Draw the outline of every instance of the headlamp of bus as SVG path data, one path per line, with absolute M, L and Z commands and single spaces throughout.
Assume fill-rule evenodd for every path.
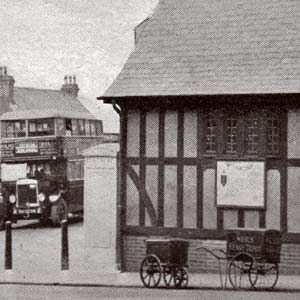
M 40 193 L 38 196 L 38 200 L 41 202 L 43 202 L 45 199 L 45 194 L 44 193 Z
M 61 194 L 53 194 L 55 195 L 50 195 L 49 198 L 50 202 L 53 203 L 57 201 L 59 199 L 60 195 Z
M 9 201 L 12 205 L 13 204 L 16 202 L 16 196 L 13 194 L 9 196 Z

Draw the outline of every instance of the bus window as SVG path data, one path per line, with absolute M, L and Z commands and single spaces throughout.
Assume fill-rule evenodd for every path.
M 65 135 L 67 136 L 71 136 L 72 134 L 72 123 L 71 119 L 66 119 L 65 122 Z
M 54 135 L 54 119 L 37 119 L 35 120 L 30 120 L 29 123 L 29 136 L 39 136 Z
M 25 128 L 25 121 L 15 121 L 15 136 L 18 137 L 24 137 L 26 135 Z
M 82 119 L 78 120 L 79 134 L 79 135 L 84 136 L 85 132 L 84 124 L 84 120 L 80 120 Z
M 103 133 L 102 121 L 96 121 L 96 132 L 97 136 L 101 136 Z
M 14 134 L 14 122 L 7 122 L 7 127 L 6 125 L 7 131 L 6 129 L 7 133 L 7 137 L 12 137 L 16 136 Z
M 76 136 L 79 135 L 78 130 L 78 123 L 77 119 L 72 119 L 72 135 Z
M 89 120 L 85 120 L 85 134 L 86 136 L 90 136 L 90 121 Z
M 90 124 L 91 136 L 96 136 L 96 126 L 95 121 L 91 120 L 93 121 L 90 121 Z
M 83 179 L 84 175 L 84 161 L 82 160 L 73 160 L 68 162 L 68 179 L 70 180 L 74 180 Z

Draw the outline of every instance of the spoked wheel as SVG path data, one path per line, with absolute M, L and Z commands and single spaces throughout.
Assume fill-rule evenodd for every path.
M 253 287 L 257 279 L 257 272 L 253 272 L 253 269 L 255 265 L 255 259 L 250 254 L 246 253 L 240 253 L 235 256 L 234 256 L 229 265 L 228 273 L 229 277 L 229 280 L 233 288 L 238 289 L 248 289 Z M 250 280 L 250 277 L 252 277 L 252 280 Z
M 181 268 L 177 268 L 175 273 L 174 276 L 174 284 L 176 288 L 186 288 L 188 285 L 189 277 L 187 269 L 183 267 L 179 267 Z
M 174 268 L 168 266 L 164 266 L 163 273 L 163 279 L 166 287 L 168 287 L 168 288 L 173 286 L 174 284 Z
M 249 274 L 249 278 L 252 285 L 254 287 L 257 289 L 273 289 L 276 285 L 278 280 L 279 272 L 279 268 L 277 263 L 257 263 L 255 268 Z
M 153 288 L 158 286 L 160 282 L 161 278 L 162 270 L 161 264 L 159 259 L 156 255 L 150 254 L 145 257 L 142 262 L 140 268 L 140 277 L 145 287 L 149 288 Z

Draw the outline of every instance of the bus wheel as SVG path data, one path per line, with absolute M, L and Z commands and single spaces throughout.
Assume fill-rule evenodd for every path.
M 43 216 L 39 218 L 39 222 L 41 226 L 47 226 L 49 221 L 47 217 Z
M 62 198 L 61 198 L 56 202 L 58 203 L 53 204 L 51 208 L 51 216 L 52 224 L 55 226 L 60 226 L 62 221 L 67 219 L 68 214 L 67 209 L 67 205 L 64 199 Z

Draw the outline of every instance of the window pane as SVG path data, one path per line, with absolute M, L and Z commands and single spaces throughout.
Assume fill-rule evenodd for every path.
M 36 131 L 36 125 L 35 121 L 29 121 L 29 136 L 34 136 Z
M 278 154 L 279 150 L 280 132 L 279 127 L 280 121 L 279 123 L 279 118 L 277 115 L 273 114 L 271 116 L 271 113 L 268 117 L 267 122 L 267 148 L 268 154 Z
M 86 136 L 90 136 L 90 121 L 89 120 L 85 120 L 85 134 Z
M 84 120 L 78 120 L 79 134 L 80 135 L 84 135 L 85 134 L 84 127 Z
M 205 146 L 206 152 L 213 153 L 217 152 L 216 151 L 217 146 L 216 143 L 216 122 L 215 117 L 213 113 L 209 113 L 207 117 L 207 119 L 205 123 L 206 124 L 205 133 Z
M 236 153 L 237 151 L 237 119 L 235 118 L 229 118 L 226 123 L 227 125 L 227 146 L 226 148 L 228 153 Z
M 25 128 L 25 121 L 16 121 L 15 124 L 15 133 L 17 137 L 24 137 L 26 135 Z
M 246 152 L 249 154 L 256 154 L 258 153 L 259 145 L 259 133 L 258 118 L 257 118 L 253 115 L 252 115 L 248 117 L 246 121 Z
M 95 136 L 96 134 L 96 128 L 95 121 L 90 121 L 90 124 L 91 136 Z
M 7 137 L 13 137 L 15 136 L 14 127 L 14 122 L 7 122 Z
M 76 119 L 72 119 L 72 135 L 77 135 L 79 134 L 78 129 L 78 121 Z

